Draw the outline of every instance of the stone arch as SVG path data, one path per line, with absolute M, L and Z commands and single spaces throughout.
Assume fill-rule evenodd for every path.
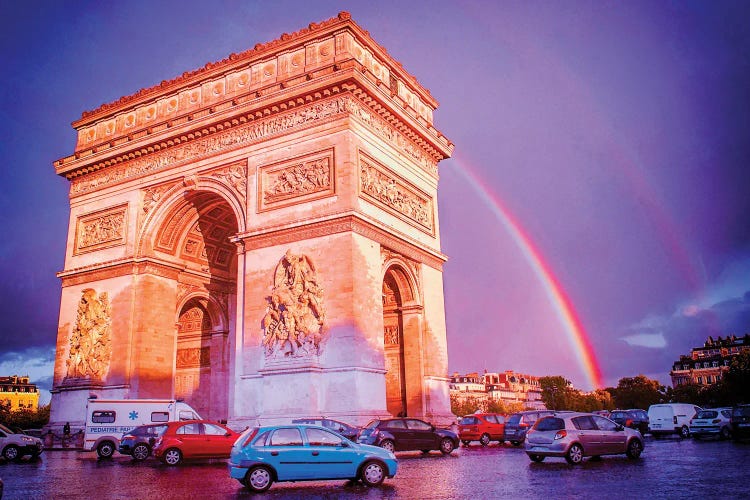
M 159 307 L 169 308 L 174 318 L 172 365 L 170 381 L 173 396 L 183 399 L 190 404 L 205 418 L 213 420 L 227 420 L 229 416 L 230 359 L 232 351 L 230 347 L 236 328 L 235 316 L 237 308 L 237 249 L 233 239 L 245 226 L 244 212 L 234 192 L 217 179 L 205 177 L 194 177 L 174 185 L 167 185 L 150 205 L 144 204 L 144 210 L 149 207 L 140 230 L 137 252 L 139 257 L 161 263 L 174 270 L 158 278 L 174 291 L 171 307 L 167 302 Z M 164 294 L 159 300 L 169 301 Z
M 386 377 L 386 408 L 392 415 L 424 416 L 423 385 L 424 363 L 422 345 L 423 341 L 422 336 L 423 312 L 416 277 L 406 262 L 399 258 L 391 258 L 384 265 L 384 271 L 382 279 L 383 298 L 384 350 Z
M 176 208 L 184 204 L 186 200 L 201 193 L 212 194 L 220 198 L 229 206 L 235 217 L 238 233 L 244 232 L 246 228 L 246 215 L 244 207 L 244 200 L 237 196 L 237 192 L 228 185 L 220 180 L 212 177 L 196 176 L 198 177 L 187 177 L 173 184 L 163 184 L 145 190 L 142 208 L 144 213 L 143 220 L 139 226 L 136 242 L 136 257 L 151 255 L 154 247 L 155 234 L 168 219 Z

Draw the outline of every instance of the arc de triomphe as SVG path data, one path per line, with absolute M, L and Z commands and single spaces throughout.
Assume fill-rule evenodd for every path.
M 183 398 L 207 418 L 226 420 L 239 427 L 303 416 L 324 416 L 361 424 L 376 416 L 407 414 L 440 424 L 452 421 L 448 392 L 446 333 L 437 201 L 438 162 L 452 154 L 453 146 L 432 124 L 437 103 L 429 92 L 344 12 L 336 17 L 300 30 L 84 113 L 73 125 L 79 135 L 74 154 L 55 162 L 56 173 L 70 180 L 70 221 L 64 269 L 50 424 L 83 424 L 85 402 L 92 393 L 101 398 Z

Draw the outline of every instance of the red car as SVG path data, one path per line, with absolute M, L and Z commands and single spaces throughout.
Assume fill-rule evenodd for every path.
M 502 444 L 505 427 L 505 416 L 500 414 L 488 413 L 478 413 L 465 416 L 459 421 L 459 437 L 464 445 L 468 445 L 470 441 L 479 441 L 482 446 L 487 446 L 490 442 L 495 440 Z
M 166 424 L 167 428 L 156 440 L 153 450 L 153 455 L 168 465 L 177 465 L 185 459 L 204 458 L 229 458 L 232 446 L 239 437 L 238 433 L 219 423 L 201 420 L 172 421 Z

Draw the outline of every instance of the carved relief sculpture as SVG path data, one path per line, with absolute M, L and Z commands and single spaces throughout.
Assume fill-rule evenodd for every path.
M 102 381 L 109 368 L 111 353 L 111 311 L 107 293 L 103 292 L 99 294 L 93 289 L 84 289 L 78 307 L 76 325 L 71 335 L 69 357 L 67 361 L 67 378 L 89 378 Z
M 102 212 L 79 217 L 76 230 L 75 252 L 79 253 L 97 250 L 125 243 L 125 230 L 126 226 L 125 221 L 126 207 L 122 206 Z
M 384 341 L 386 345 L 399 345 L 399 329 L 398 325 L 386 325 L 384 328 Z
M 268 304 L 262 323 L 264 333 L 263 342 L 266 358 L 305 357 L 320 354 L 322 336 L 324 331 L 325 313 L 323 302 L 323 291 L 318 282 L 317 274 L 309 257 L 295 254 L 288 250 L 277 266 L 274 275 L 273 293 L 267 298 Z
M 334 194 L 334 172 L 333 149 L 325 151 L 314 153 L 301 158 L 286 161 L 272 165 L 261 167 L 258 199 L 259 211 L 282 207 L 294 203 L 305 202 Z
M 420 228 L 424 230 L 432 231 L 433 227 L 431 204 L 429 200 L 417 194 L 400 182 L 393 176 L 386 174 L 361 157 L 360 162 L 360 184 L 361 192 L 406 218 Z

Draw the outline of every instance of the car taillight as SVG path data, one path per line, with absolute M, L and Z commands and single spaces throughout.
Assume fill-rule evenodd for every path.
M 525 423 L 520 423 L 519 426 L 520 429 L 524 429 L 529 427 L 529 424 Z
M 627 419 L 625 423 L 625 425 L 626 427 L 630 427 L 632 424 L 632 419 Z
M 563 438 L 567 436 L 567 432 L 565 430 L 561 430 L 556 433 L 554 437 L 554 440 L 558 440 Z
M 258 428 L 255 428 L 249 435 L 242 445 L 243 448 L 249 445 L 252 440 L 256 435 L 258 432 Z

